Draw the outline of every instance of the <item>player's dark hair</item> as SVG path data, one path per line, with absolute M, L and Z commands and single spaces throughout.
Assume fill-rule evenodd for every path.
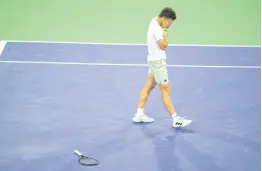
M 159 17 L 164 17 L 169 18 L 173 20 L 177 19 L 176 18 L 176 14 L 174 10 L 171 8 L 167 7 L 163 9 L 162 10 L 159 15 Z

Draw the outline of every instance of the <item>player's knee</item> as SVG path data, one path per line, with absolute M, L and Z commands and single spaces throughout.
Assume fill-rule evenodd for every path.
M 156 83 L 154 83 L 150 86 L 150 90 L 154 89 L 156 85 Z
M 167 82 L 167 84 L 160 84 L 160 88 L 163 96 L 171 94 L 170 93 L 170 86 Z
M 143 88 L 148 92 L 152 91 L 154 88 L 155 88 L 156 84 L 152 84 L 150 85 L 149 85 Z

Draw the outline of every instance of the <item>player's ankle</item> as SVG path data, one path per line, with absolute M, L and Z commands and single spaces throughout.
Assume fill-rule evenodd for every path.
M 144 108 L 137 108 L 137 112 L 138 114 L 142 114 L 144 110 Z
M 171 117 L 174 119 L 179 115 L 175 112 L 176 113 L 171 114 Z

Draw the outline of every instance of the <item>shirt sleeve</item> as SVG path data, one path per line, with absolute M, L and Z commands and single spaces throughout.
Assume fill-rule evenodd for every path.
M 162 29 L 155 29 L 154 34 L 154 35 L 156 39 L 156 41 L 158 41 L 165 38 L 163 38 L 163 33 Z

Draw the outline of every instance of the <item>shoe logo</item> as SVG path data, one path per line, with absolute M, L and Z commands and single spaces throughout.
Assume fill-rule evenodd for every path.
M 176 122 L 175 126 L 176 125 L 177 125 L 181 126 L 182 124 L 183 123 Z

